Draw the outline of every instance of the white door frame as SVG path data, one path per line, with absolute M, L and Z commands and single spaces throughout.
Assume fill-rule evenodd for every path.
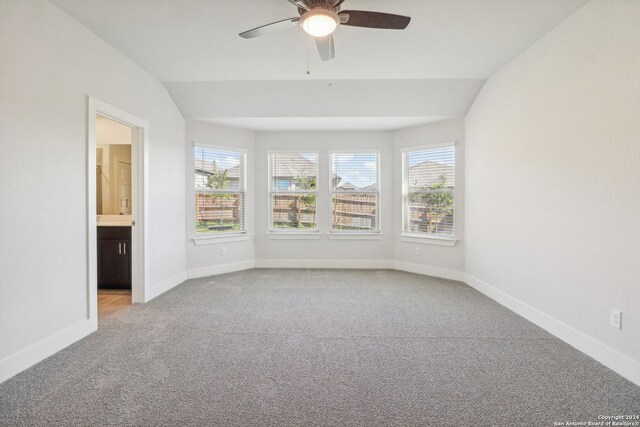
M 131 247 L 132 265 L 132 303 L 145 303 L 145 294 L 147 289 L 148 267 L 148 257 L 144 256 L 148 245 L 148 234 L 146 230 L 148 223 L 148 147 L 149 123 L 122 110 L 89 96 L 88 100 L 87 175 L 87 196 L 88 204 L 87 208 L 88 240 L 88 318 L 97 328 L 97 230 L 96 207 L 96 147 L 97 143 L 96 126 L 96 119 L 98 115 L 103 116 L 128 126 L 132 128 L 132 220 L 135 224 L 132 228 L 132 243 Z

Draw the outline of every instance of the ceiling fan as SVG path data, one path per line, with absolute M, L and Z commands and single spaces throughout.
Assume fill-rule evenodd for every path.
M 315 38 L 316 44 L 321 58 L 324 62 L 335 58 L 335 48 L 332 34 L 339 25 L 358 27 L 401 30 L 406 28 L 410 22 L 410 17 L 385 13 L 353 10 L 340 10 L 344 0 L 286 0 L 297 7 L 300 16 L 279 21 L 268 24 L 240 33 L 241 38 L 249 39 L 272 32 L 288 29 L 294 26 L 300 26 L 306 32 Z

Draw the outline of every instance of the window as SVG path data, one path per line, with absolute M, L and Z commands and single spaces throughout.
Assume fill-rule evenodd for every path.
M 454 200 L 455 178 L 455 147 L 451 143 L 435 147 L 408 151 L 403 153 L 403 233 L 437 237 L 454 238 Z
M 317 194 L 318 172 L 318 152 L 280 152 L 278 153 L 269 153 L 269 205 L 270 231 L 317 231 Z
M 379 221 L 379 153 L 355 153 L 337 152 L 330 154 L 331 171 L 330 175 L 332 199 L 331 231 L 370 232 L 380 232 Z
M 245 226 L 245 176 L 246 156 L 244 152 L 200 146 L 194 146 L 194 152 L 195 158 L 196 232 L 200 234 L 242 233 L 246 231 Z

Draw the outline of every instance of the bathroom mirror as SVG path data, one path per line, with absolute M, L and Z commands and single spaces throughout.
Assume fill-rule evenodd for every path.
M 97 215 L 131 215 L 132 198 L 131 175 L 131 128 L 104 117 L 98 117 L 97 123 L 96 168 L 96 209 Z

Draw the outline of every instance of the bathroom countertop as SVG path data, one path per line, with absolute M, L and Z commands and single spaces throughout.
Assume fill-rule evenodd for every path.
M 132 222 L 130 215 L 98 215 L 97 218 L 96 225 L 99 227 L 130 227 Z

